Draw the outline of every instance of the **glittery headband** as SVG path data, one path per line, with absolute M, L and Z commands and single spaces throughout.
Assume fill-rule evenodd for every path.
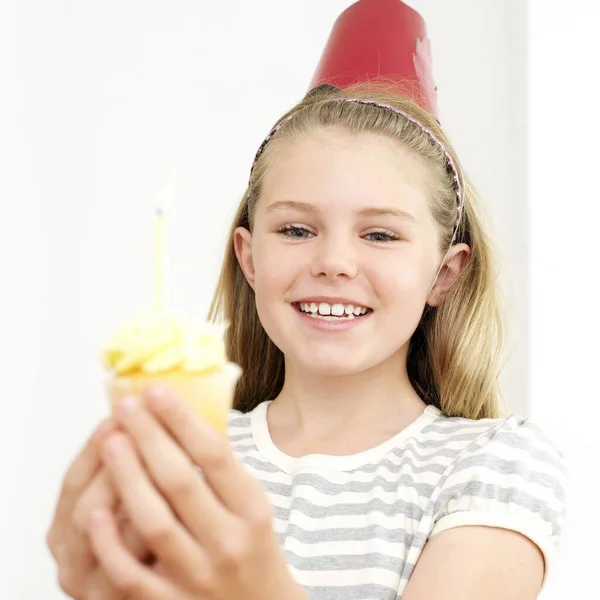
M 464 206 L 463 192 L 458 170 L 451 155 L 442 141 L 429 129 L 416 119 L 402 110 L 387 104 L 372 100 L 356 98 L 330 98 L 316 103 L 311 106 L 329 103 L 349 102 L 373 106 L 389 110 L 403 117 L 416 125 L 423 130 L 442 151 L 444 154 L 448 171 L 452 174 L 456 196 L 457 206 L 457 218 L 454 229 L 451 245 L 453 244 L 456 238 L 461 220 Z M 261 144 L 255 156 L 250 172 L 250 182 L 256 164 L 267 144 L 278 130 L 286 123 L 294 117 L 299 111 L 295 111 L 277 124 L 273 128 Z M 301 107 L 300 110 L 307 107 Z

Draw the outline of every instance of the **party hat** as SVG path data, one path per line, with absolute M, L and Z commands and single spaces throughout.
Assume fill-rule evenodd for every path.
M 342 13 L 336 20 L 317 68 L 309 87 L 309 91 L 323 84 L 331 85 L 343 89 L 355 83 L 377 80 L 390 83 L 395 93 L 412 99 L 437 119 L 437 90 L 433 78 L 430 45 L 424 21 L 420 14 L 400 0 L 358 0 Z

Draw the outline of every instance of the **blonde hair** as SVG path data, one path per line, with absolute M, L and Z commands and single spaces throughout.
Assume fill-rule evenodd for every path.
M 246 413 L 265 400 L 275 398 L 282 389 L 285 375 L 283 354 L 268 336 L 261 324 L 256 310 L 254 294 L 241 269 L 234 251 L 234 230 L 240 226 L 252 231 L 255 208 L 261 192 L 262 181 L 279 143 L 296 139 L 308 133 L 334 127 L 353 133 L 372 132 L 395 139 L 422 159 L 429 169 L 428 188 L 431 209 L 440 231 L 440 251 L 445 254 L 450 245 L 457 214 L 457 205 L 455 188 L 442 150 L 422 128 L 392 111 L 365 104 L 342 102 L 318 103 L 324 99 L 350 97 L 374 100 L 397 107 L 424 125 L 446 146 L 460 175 L 465 206 L 456 241 L 468 244 L 472 250 L 470 260 L 441 305 L 435 308 L 426 306 L 420 322 L 409 343 L 407 370 L 412 385 L 424 402 L 439 407 L 445 415 L 472 419 L 495 418 L 503 415 L 498 379 L 504 355 L 505 334 L 498 282 L 498 262 L 486 229 L 482 205 L 475 190 L 464 173 L 449 141 L 435 119 L 413 102 L 389 92 L 389 86 L 371 83 L 358 85 L 343 91 L 327 86 L 314 90 L 276 123 L 295 113 L 277 132 L 257 160 L 250 183 L 244 194 L 232 224 L 221 272 L 208 317 L 212 321 L 225 320 L 230 322 L 225 341 L 229 358 L 244 369 L 234 396 L 234 408 Z

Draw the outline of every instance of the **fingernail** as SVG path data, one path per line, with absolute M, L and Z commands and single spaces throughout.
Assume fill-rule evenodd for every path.
M 132 395 L 128 395 L 121 400 L 120 406 L 121 410 L 126 413 L 130 413 L 136 411 L 140 404 L 137 397 Z

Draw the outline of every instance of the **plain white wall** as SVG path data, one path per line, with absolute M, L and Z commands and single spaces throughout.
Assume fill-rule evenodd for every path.
M 545 0 L 530 0 L 528 13 L 529 31 L 528 106 L 530 229 L 530 263 L 531 415 L 560 446 L 568 459 L 571 471 L 567 511 L 567 524 L 563 540 L 560 571 L 543 600 L 590 599 L 599 597 L 597 578 L 599 557 L 600 522 L 597 517 L 600 494 L 600 446 L 598 432 L 600 417 L 600 394 L 598 383 L 600 320 L 598 294 L 598 224 L 600 220 L 600 196 L 598 189 L 600 122 L 598 116 L 600 101 L 597 61 L 600 54 L 597 7 L 586 0 L 572 0 L 568 4 Z
M 0 253 L 4 278 L 0 298 L 0 355 L 4 416 L 0 423 L 0 453 L 3 478 L 0 517 L 0 597 L 28 600 L 58 598 L 53 567 L 43 543 L 61 477 L 68 463 L 97 420 L 106 413 L 98 351 L 114 326 L 151 301 L 151 234 L 153 205 L 160 188 L 174 176 L 178 189 L 170 223 L 173 304 L 204 316 L 214 285 L 227 226 L 244 187 L 253 153 L 275 119 L 304 94 L 336 16 L 352 2 L 348 0 L 224 2 L 113 0 L 78 2 L 4 0 L 0 5 L 0 199 L 4 217 L 0 222 Z M 443 121 L 471 176 L 489 202 L 505 266 L 503 281 L 514 310 L 515 348 L 501 380 L 510 406 L 517 412 L 528 414 L 529 368 L 528 336 L 529 268 L 526 154 L 525 4 L 517 0 L 415 0 L 410 3 L 427 19 Z

